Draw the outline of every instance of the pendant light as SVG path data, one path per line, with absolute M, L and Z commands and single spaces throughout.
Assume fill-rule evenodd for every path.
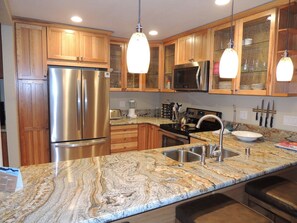
M 292 61 L 290 57 L 289 58 L 288 47 L 288 41 L 289 35 L 288 31 L 289 27 L 290 4 L 290 0 L 289 1 L 289 3 L 287 17 L 287 22 L 286 41 L 286 49 L 285 49 L 283 57 L 282 57 L 277 65 L 276 72 L 276 80 L 279 81 L 291 81 L 293 76 L 294 70 L 294 66 Z
M 219 74 L 220 78 L 235 78 L 237 74 L 238 70 L 238 57 L 237 53 L 234 49 L 233 36 L 233 14 L 234 4 L 234 0 L 232 0 L 231 20 L 230 35 L 230 41 L 228 44 L 228 48 L 225 49 L 221 57 L 219 67 Z
M 133 73 L 147 73 L 148 71 L 150 60 L 150 49 L 148 41 L 145 34 L 142 31 L 142 27 L 140 23 L 141 0 L 139 0 L 138 21 L 137 27 L 136 28 L 136 32 L 132 35 L 128 44 L 127 53 L 127 62 L 128 72 Z

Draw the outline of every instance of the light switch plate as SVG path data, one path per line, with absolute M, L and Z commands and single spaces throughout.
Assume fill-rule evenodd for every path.
M 239 116 L 241 117 L 238 117 L 242 120 L 246 120 L 248 117 L 248 112 L 246 111 L 240 111 Z
M 283 123 L 284 125 L 293 126 L 297 126 L 297 116 L 290 116 L 284 115 L 283 119 Z

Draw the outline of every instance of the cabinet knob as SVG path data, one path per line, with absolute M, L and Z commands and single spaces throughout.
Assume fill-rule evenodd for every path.
M 81 55 L 81 61 L 83 61 L 83 57 Z

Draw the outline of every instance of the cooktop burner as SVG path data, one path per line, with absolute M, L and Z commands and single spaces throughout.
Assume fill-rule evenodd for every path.
M 201 127 L 196 129 L 196 125 L 199 119 L 203 116 L 207 114 L 212 114 L 217 116 L 221 118 L 222 117 L 222 113 L 220 112 L 205 110 L 198 109 L 194 108 L 187 108 L 186 113 L 185 115 L 187 120 L 187 124 L 183 125 L 179 124 L 180 123 L 168 124 L 161 124 L 160 127 L 162 129 L 173 133 L 182 135 L 189 136 L 190 133 L 208 131 L 212 131 L 220 129 L 220 125 L 218 121 L 214 119 L 211 119 L 205 120 L 201 123 Z

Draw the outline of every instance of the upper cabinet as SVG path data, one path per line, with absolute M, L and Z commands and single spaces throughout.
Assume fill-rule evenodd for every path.
M 53 27 L 47 27 L 48 53 L 48 59 L 59 60 L 63 60 L 82 63 L 91 63 L 102 64 L 106 66 L 109 62 L 109 35 L 105 34 L 96 33 L 73 30 L 61 28 Z
M 204 30 L 194 34 L 179 38 L 177 46 L 178 46 L 177 53 L 177 64 L 181 64 L 188 63 L 192 61 L 196 61 L 207 60 L 209 59 L 209 36 L 210 34 L 208 30 Z
M 0 79 L 3 79 L 3 62 L 2 57 L 3 59 L 2 54 L 2 40 L 1 27 L 1 23 L 0 25 Z
M 124 43 L 111 41 L 110 46 L 110 90 L 113 91 L 121 91 L 125 86 L 125 81 L 126 65 L 125 60 L 126 62 L 125 51 L 126 44 Z
M 276 96 L 297 96 L 297 3 L 295 2 L 291 4 L 289 9 L 287 5 L 279 9 L 277 39 L 275 65 L 274 70 L 276 71 L 276 66 L 279 61 L 283 55 L 287 47 L 287 34 L 288 36 L 288 49 L 289 55 L 294 65 L 294 73 L 293 78 L 291 82 L 280 82 L 276 81 L 276 73 L 275 71 L 272 78 L 273 84 L 273 90 L 272 94 Z M 288 19 L 288 9 L 290 13 L 289 16 L 289 22 Z
M 16 51 L 17 67 L 18 79 L 47 79 L 46 53 L 46 28 L 42 26 L 18 23 L 16 23 Z
M 235 21 L 234 27 L 234 47 L 238 54 L 239 60 L 238 76 L 234 79 L 224 79 L 219 77 L 219 64 L 221 56 L 230 39 L 230 24 L 226 24 L 215 28 L 212 30 L 211 41 L 211 55 L 210 78 L 210 93 L 229 94 L 262 95 L 269 95 L 271 92 L 271 76 L 273 72 L 273 54 L 275 39 L 275 24 L 276 10 L 271 10 L 260 13 Z
M 161 91 L 164 92 L 170 92 L 174 91 L 172 89 L 174 67 L 176 63 L 176 57 L 177 53 L 176 52 L 177 48 L 176 45 L 176 41 L 172 41 L 174 42 L 171 42 L 164 44 L 164 70 L 163 74 Z

